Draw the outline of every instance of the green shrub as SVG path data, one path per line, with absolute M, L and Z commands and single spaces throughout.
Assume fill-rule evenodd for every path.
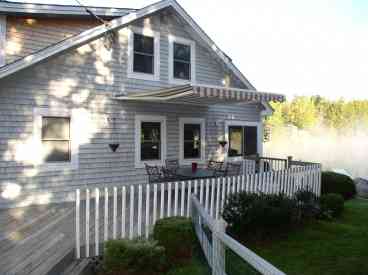
M 225 203 L 222 215 L 225 220 L 229 225 L 228 229 L 230 233 L 242 238 L 245 237 L 252 237 L 263 238 L 272 234 L 277 230 L 283 229 L 292 225 L 294 221 L 296 212 L 296 201 L 283 195 L 263 194 L 251 194 L 244 192 L 236 194 L 231 194 L 226 203 Z
M 345 200 L 353 198 L 356 194 L 356 187 L 353 180 L 349 177 L 348 176 L 332 172 L 323 172 L 322 175 L 321 192 L 322 196 L 323 194 L 336 193 L 342 195 Z
M 110 240 L 105 243 L 105 247 L 103 265 L 106 272 L 116 274 L 162 274 L 166 267 L 165 250 L 162 246 L 158 246 L 157 242 L 144 240 L 127 240 L 123 239 L 121 240 Z
M 344 199 L 340 194 L 336 194 L 330 193 L 331 194 L 326 194 L 321 196 L 320 200 L 321 208 L 322 215 L 325 217 L 331 216 L 332 217 L 340 217 L 344 209 Z
M 318 197 L 311 191 L 307 188 L 308 189 L 302 189 L 297 191 L 294 195 L 294 199 L 296 200 L 297 210 L 297 214 L 298 220 L 302 222 L 302 221 L 310 219 L 315 218 L 319 215 L 320 211 L 320 207 Z
M 159 245 L 163 246 L 165 248 L 167 257 L 171 264 L 180 264 L 188 262 L 192 256 L 195 239 L 195 235 L 193 226 L 191 220 L 187 218 L 181 217 L 171 217 L 169 218 L 165 218 L 157 221 L 154 227 L 153 234 L 154 239 L 158 241 Z

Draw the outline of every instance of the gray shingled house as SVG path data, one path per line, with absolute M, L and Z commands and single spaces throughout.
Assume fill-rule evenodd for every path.
M 87 186 L 94 187 L 121 184 L 144 183 L 147 179 L 144 163 L 162 165 L 165 159 L 176 158 L 184 165 L 195 161 L 200 163 L 212 159 L 237 159 L 247 154 L 262 153 L 263 117 L 273 112 L 268 102 L 285 100 L 283 95 L 259 92 L 236 67 L 232 61 L 208 36 L 183 9 L 178 3 L 172 0 L 164 0 L 138 10 L 114 8 L 88 8 L 96 17 L 91 15 L 83 7 L 0 2 L 0 207 L 66 200 L 72 196 L 76 188 Z M 220 145 L 226 140 L 227 146 Z

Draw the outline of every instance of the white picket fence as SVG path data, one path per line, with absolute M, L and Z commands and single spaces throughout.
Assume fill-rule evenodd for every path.
M 228 235 L 226 233 L 226 223 L 221 219 L 215 220 L 208 214 L 195 196 L 192 196 L 192 219 L 197 237 L 208 263 L 211 268 L 213 275 L 226 275 L 228 262 L 231 257 L 230 253 L 232 253 L 234 257 L 239 257 L 242 261 L 243 265 L 237 265 L 237 273 L 250 274 L 281 275 L 286 275 L 284 273 L 240 243 Z
M 122 186 L 117 187 L 76 190 L 76 257 L 81 258 L 101 255 L 103 251 L 103 242 L 109 239 L 144 237 L 148 238 L 157 219 L 173 216 L 184 216 L 189 217 L 191 213 L 191 195 L 199 197 L 199 201 L 211 218 L 219 218 L 226 199 L 230 194 L 242 191 L 262 193 L 282 193 L 292 197 L 297 190 L 307 188 L 319 196 L 320 192 L 320 183 L 321 169 L 319 165 L 312 165 L 282 170 L 257 173 L 253 173 L 254 165 L 248 163 L 251 167 L 243 171 L 249 173 L 232 177 L 214 178 L 203 180 L 197 180 L 154 184 Z

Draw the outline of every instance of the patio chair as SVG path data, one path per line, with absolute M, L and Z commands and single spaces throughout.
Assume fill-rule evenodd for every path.
M 215 171 L 214 172 L 214 176 L 216 177 L 220 177 L 225 175 L 225 170 L 223 169 L 223 165 L 224 163 L 219 161 L 209 160 L 207 165 L 207 169 Z
M 170 171 L 166 171 L 166 172 L 171 174 L 172 177 L 177 174 L 177 170 L 179 169 L 179 160 L 177 159 L 166 159 L 165 162 L 165 168 Z
M 165 165 L 167 169 L 173 170 L 176 171 L 179 167 L 179 160 L 177 159 L 166 159 L 165 161 Z
M 240 174 L 241 168 L 241 163 L 227 162 L 226 165 L 225 172 L 225 176 L 236 176 Z
M 163 181 L 163 176 L 159 167 L 157 166 L 151 166 L 147 164 L 145 164 L 146 173 L 147 173 L 149 181 L 149 183 L 158 183 Z
M 173 181 L 178 180 L 178 175 L 173 170 L 166 167 L 162 167 L 161 170 L 162 168 L 163 177 L 163 181 Z
M 207 169 L 212 170 L 221 170 L 223 165 L 223 162 L 211 160 L 209 160 L 207 165 Z

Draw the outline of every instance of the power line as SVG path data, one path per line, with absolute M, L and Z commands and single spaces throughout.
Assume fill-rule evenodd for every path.
M 78 3 L 78 5 L 84 8 L 86 12 L 99 21 L 105 25 L 108 25 L 109 22 L 104 20 L 100 17 L 94 13 L 88 8 L 84 5 L 78 0 L 74 0 Z

